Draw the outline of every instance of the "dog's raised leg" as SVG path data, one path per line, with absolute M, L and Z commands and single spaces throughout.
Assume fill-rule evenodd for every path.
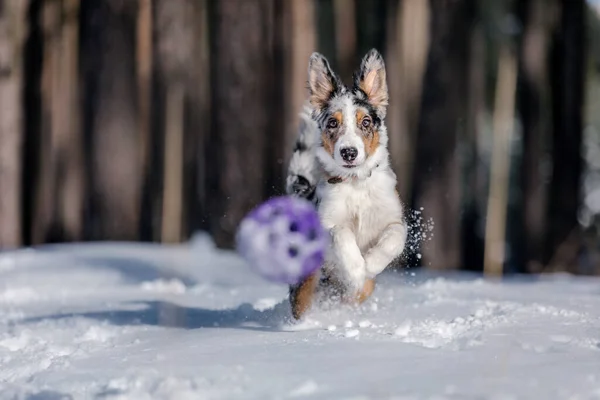
M 366 253 L 365 258 L 367 277 L 372 278 L 379 274 L 396 258 L 400 255 L 404 248 L 407 232 L 405 224 L 401 222 L 389 224 L 379 238 L 376 244 Z
M 342 226 L 334 226 L 330 231 L 332 238 L 333 253 L 337 260 L 337 264 L 343 268 L 343 276 L 339 277 L 345 281 L 344 284 L 349 290 L 356 292 L 362 288 L 364 283 L 366 271 L 365 270 L 365 261 L 357 244 L 355 235 L 350 228 Z
M 302 317 L 312 304 L 316 289 L 319 277 L 318 278 L 318 273 L 314 273 L 297 285 L 290 287 L 290 301 L 293 317 L 298 320 Z

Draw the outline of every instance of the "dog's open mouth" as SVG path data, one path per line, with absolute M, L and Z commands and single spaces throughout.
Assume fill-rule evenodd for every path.
M 349 168 L 347 169 L 354 168 L 356 167 L 356 165 L 352 165 L 348 164 L 343 166 L 345 167 L 343 168 Z

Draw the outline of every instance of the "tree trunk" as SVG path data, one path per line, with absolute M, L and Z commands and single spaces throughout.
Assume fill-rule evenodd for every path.
M 194 40 L 192 76 L 190 86 L 191 90 L 187 99 L 186 110 L 186 126 L 184 154 L 185 199 L 184 216 L 185 230 L 189 235 L 198 230 L 204 230 L 208 229 L 206 218 L 207 208 L 207 201 L 211 194 L 207 192 L 207 175 L 212 168 L 206 162 L 206 153 L 208 134 L 211 126 L 210 99 L 211 82 L 208 25 L 208 0 L 191 0 L 193 7 L 193 17 Z
M 417 155 L 414 173 L 414 202 L 417 208 L 424 207 L 423 214 L 428 218 L 432 218 L 434 225 L 434 238 L 423 249 L 424 260 L 427 265 L 436 269 L 459 269 L 461 261 L 461 200 L 460 167 L 456 152 L 459 133 L 465 129 L 464 124 L 467 114 L 468 79 L 469 51 L 470 35 L 474 17 L 474 2 L 467 0 L 431 0 L 431 43 L 426 71 L 417 144 Z
M 140 149 L 140 165 L 141 171 L 146 172 L 150 161 L 151 123 L 151 114 L 153 59 L 153 13 L 152 0 L 139 0 L 139 4 L 136 25 L 136 64 L 137 86 L 138 122 Z
M 167 89 L 165 118 L 164 165 L 163 179 L 164 183 L 161 231 L 161 243 L 177 243 L 182 240 L 183 230 L 183 183 L 184 119 L 185 90 L 182 82 L 169 83 Z
M 357 68 L 356 63 L 357 58 L 356 53 L 356 45 L 357 35 L 355 11 L 355 0 L 333 0 L 334 14 L 336 56 L 337 60 L 339 75 L 343 81 L 349 84 L 352 79 L 354 70 Z
M 389 0 L 355 0 L 354 5 L 355 11 L 353 12 L 355 19 L 352 23 L 355 30 L 356 44 L 354 65 L 353 70 L 358 68 L 357 64 L 362 58 L 371 48 L 376 48 L 383 54 L 385 50 L 387 31 L 385 22 L 386 17 L 389 13 Z M 352 2 L 348 1 L 344 7 L 352 7 Z
M 549 46 L 550 23 L 549 6 L 547 0 L 527 0 L 520 4 L 524 30 L 522 41 L 520 45 L 520 73 L 519 108 L 523 131 L 523 148 L 521 181 L 523 196 L 522 239 L 518 241 L 523 243 L 517 263 L 527 272 L 536 273 L 541 271 L 543 264 L 543 246 L 546 229 L 547 203 L 547 181 L 545 164 L 548 146 L 551 114 L 549 92 L 545 89 L 549 86 L 547 61 Z
M 53 240 L 49 237 L 54 218 L 55 168 L 55 152 L 52 131 L 52 88 L 55 87 L 57 64 L 60 56 L 57 52 L 57 33 L 60 29 L 60 10 L 58 1 L 52 0 L 47 0 L 42 2 L 41 13 L 41 23 L 43 31 L 43 51 L 41 89 L 41 115 L 40 138 L 39 142 L 35 144 L 39 147 L 39 168 L 37 188 L 33 213 L 31 238 L 34 245 Z
M 160 222 L 152 213 L 160 197 L 156 187 L 158 186 L 156 177 L 160 170 L 154 157 L 155 134 L 158 130 L 155 126 L 155 117 L 153 113 L 156 102 L 154 101 L 156 94 L 154 78 L 156 71 L 155 65 L 154 30 L 155 26 L 154 19 L 155 9 L 153 0 L 139 0 L 136 27 L 136 65 L 137 87 L 137 106 L 140 173 L 142 177 L 142 185 L 140 197 L 140 214 L 139 235 L 141 241 L 151 241 L 159 238 L 156 227 Z
M 268 158 L 267 153 L 269 125 L 270 119 L 276 117 L 271 111 L 272 85 L 271 51 L 272 41 L 270 37 L 273 14 L 273 4 L 271 0 L 221 0 L 215 4 L 215 15 L 213 19 L 216 23 L 212 53 L 214 77 L 213 101 L 215 117 L 210 134 L 209 165 L 215 168 L 211 191 L 211 231 L 218 247 L 233 247 L 234 236 L 240 221 L 249 210 L 264 200 L 265 174 L 263 164 Z
M 307 98 L 308 93 L 306 87 L 308 63 L 311 54 L 315 51 L 316 43 L 315 4 L 314 0 L 284 2 L 283 30 L 285 39 L 284 46 L 284 83 L 281 95 L 285 102 L 284 120 L 285 126 L 285 137 L 283 142 L 285 163 L 281 172 L 287 173 L 288 164 L 298 132 L 299 114 Z
M 22 158 L 22 173 L 21 182 L 28 182 L 21 185 L 21 207 L 23 238 L 23 244 L 27 246 L 32 244 L 33 231 L 40 186 L 40 159 L 42 132 L 42 96 L 43 42 L 44 30 L 41 23 L 44 0 L 31 0 L 28 12 L 28 22 L 29 28 L 25 47 L 24 66 L 24 109 L 27 117 L 24 121 L 24 136 Z
M 484 274 L 498 276 L 503 274 L 505 262 L 506 227 L 508 203 L 510 163 L 511 159 L 510 150 L 511 139 L 514 128 L 514 109 L 517 75 L 517 61 L 510 44 L 501 44 L 499 55 L 493 117 L 493 136 L 489 191 L 487 207 L 485 242 L 484 269 Z
M 316 15 L 317 35 L 316 34 L 317 46 L 317 50 L 328 58 L 330 65 L 334 71 L 339 71 L 339 64 L 336 55 L 336 40 L 335 17 L 335 12 L 333 0 L 315 0 Z
M 586 50 L 585 31 L 585 20 L 586 4 L 584 0 L 562 0 L 560 3 L 562 7 L 552 57 L 553 124 L 552 153 L 553 157 L 549 199 L 549 215 L 546 246 L 546 255 L 551 265 L 559 262 L 552 257 L 578 227 L 577 215 L 580 204 L 580 190 L 582 166 L 581 148 L 582 138 L 585 71 L 585 54 Z M 560 265 L 562 270 L 568 265 Z
M 389 144 L 390 156 L 392 167 L 398 178 L 397 185 L 401 198 L 408 203 L 411 195 L 413 158 L 418 126 L 424 75 L 426 66 L 429 43 L 429 5 L 427 1 L 415 0 L 390 0 L 388 6 L 390 16 L 387 22 L 388 26 L 388 32 L 386 64 L 388 69 L 388 79 L 390 98 L 387 116 L 387 126 L 390 139 Z
M 88 105 L 91 154 L 91 178 L 92 194 L 90 215 L 91 219 L 91 238 L 97 240 L 105 239 L 116 240 L 138 240 L 139 226 L 141 181 L 140 148 L 137 111 L 136 70 L 135 66 L 136 48 L 135 31 L 136 33 L 137 2 L 124 2 L 117 0 L 94 2 L 85 0 L 82 4 L 85 9 L 83 14 L 84 22 L 88 27 L 88 42 L 83 47 L 88 64 L 88 77 L 86 99 L 92 103 Z
M 486 109 L 486 73 L 484 28 L 482 23 L 478 23 L 473 30 L 471 38 L 471 45 L 467 100 L 468 106 L 465 137 L 465 161 L 463 165 L 463 173 L 465 177 L 465 184 L 462 191 L 464 198 L 464 208 L 462 238 L 462 268 L 469 270 L 480 271 L 484 258 L 484 244 L 483 225 L 487 194 L 485 171 L 480 162 L 481 155 L 479 148 L 482 134 L 484 130 L 483 123 L 484 114 Z
M 83 215 L 85 184 L 82 150 L 83 146 L 80 122 L 81 111 L 79 94 L 79 0 L 47 0 L 44 4 L 42 22 L 44 29 L 44 51 L 42 85 L 42 119 L 40 149 L 41 162 L 39 191 L 36 197 L 37 203 L 34 216 L 32 238 L 33 243 L 57 242 L 81 240 L 83 236 Z
M 286 123 L 284 119 L 290 96 L 291 88 L 283 83 L 287 73 L 285 60 L 287 48 L 284 27 L 286 20 L 286 5 L 277 0 L 271 0 L 264 5 L 266 15 L 263 23 L 265 46 L 264 70 L 269 76 L 268 84 L 264 87 L 264 104 L 269 104 L 267 122 L 268 120 L 268 130 L 264 132 L 266 136 L 265 158 L 262 164 L 265 174 L 263 183 L 264 197 L 270 197 L 280 195 L 284 192 L 284 179 L 287 169 L 282 167 L 285 153 L 284 145 L 286 141 Z
M 14 248 L 20 246 L 22 242 L 21 215 L 21 148 L 23 141 L 24 124 L 22 112 L 23 70 L 24 65 L 23 60 L 25 39 L 27 31 L 27 13 L 28 1 L 22 0 L 5 0 L 0 5 L 0 193 L 0 249 Z
M 159 78 L 166 92 L 164 113 L 165 119 L 163 148 L 164 154 L 163 183 L 163 200 L 161 230 L 161 242 L 179 242 L 183 239 L 184 175 L 184 142 L 186 89 L 189 85 L 194 67 L 194 44 L 195 38 L 194 23 L 194 6 L 192 0 L 162 0 L 156 2 L 156 13 L 157 17 L 156 30 Z

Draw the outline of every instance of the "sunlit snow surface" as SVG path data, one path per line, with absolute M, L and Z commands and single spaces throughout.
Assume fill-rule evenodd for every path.
M 205 237 L 199 237 L 189 245 L 171 247 L 137 244 L 107 244 L 59 246 L 0 255 L 0 399 L 396 399 L 600 399 L 600 280 L 558 276 L 487 283 L 476 276 L 393 273 L 382 275 L 373 298 L 359 309 L 322 309 L 311 314 L 306 322 L 294 325 L 290 321 L 285 287 L 267 283 L 256 276 L 232 253 L 216 251 Z

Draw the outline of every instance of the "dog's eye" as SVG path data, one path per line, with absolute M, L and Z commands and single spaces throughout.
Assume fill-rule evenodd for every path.
M 332 129 L 336 128 L 338 125 L 338 121 L 334 118 L 330 118 L 327 124 L 327 128 Z
M 362 126 L 366 128 L 370 126 L 371 125 L 371 121 L 369 117 L 365 117 L 362 121 Z

